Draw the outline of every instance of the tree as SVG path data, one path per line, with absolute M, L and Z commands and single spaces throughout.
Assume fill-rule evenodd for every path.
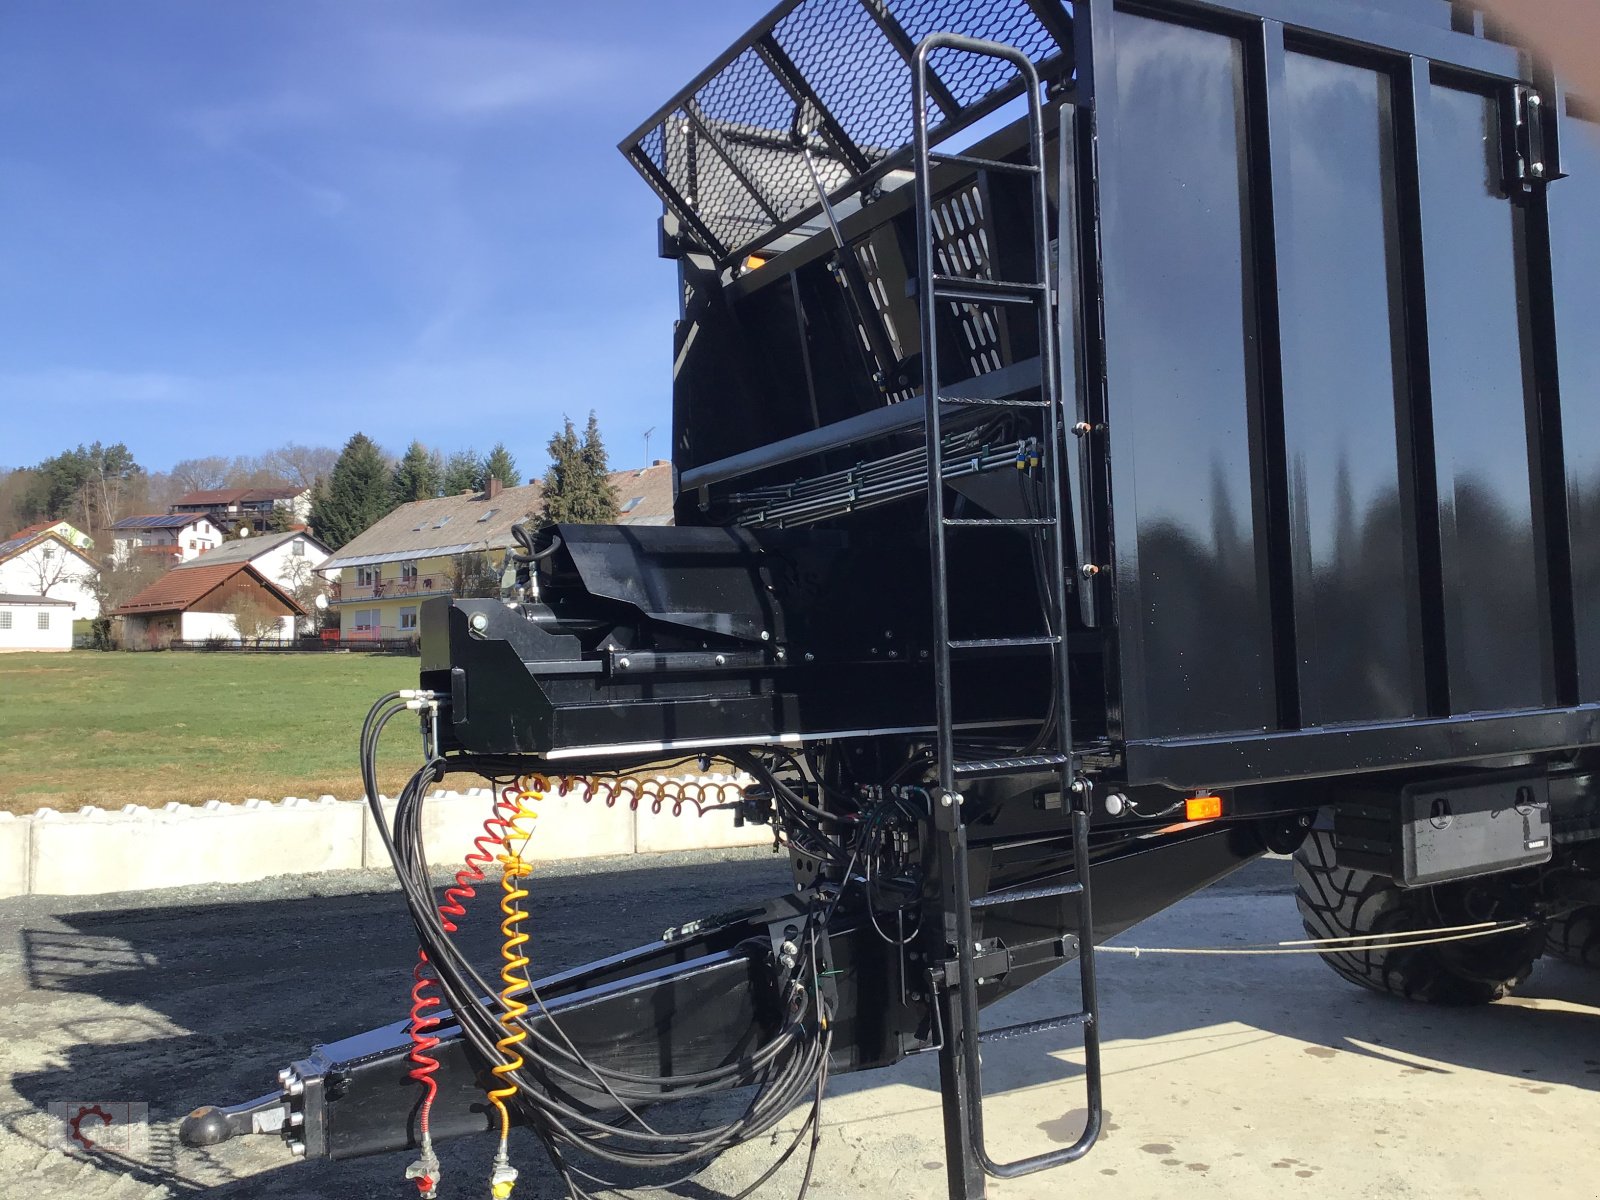
M 319 627 L 330 611 L 325 604 L 319 606 L 318 601 L 329 593 L 329 582 L 322 576 L 317 574 L 306 557 L 290 558 L 280 572 L 279 584 L 288 592 L 298 605 L 308 613 L 315 627 Z
M 440 491 L 444 468 L 437 453 L 428 450 L 415 439 L 395 466 L 391 479 L 392 496 L 396 505 L 437 497 Z
M 459 598 L 483 598 L 494 597 L 500 595 L 501 575 L 494 567 L 489 555 L 482 551 L 469 551 L 455 555 L 448 561 L 445 573 L 451 587 L 452 594 Z
M 444 464 L 441 485 L 442 495 L 457 495 L 463 492 L 480 490 L 483 485 L 483 464 L 474 451 L 469 449 L 454 452 Z
M 277 478 L 304 488 L 311 488 L 330 475 L 338 457 L 338 452 L 329 447 L 304 445 L 292 442 L 262 455 L 260 462 Z
M 328 478 L 319 489 L 313 501 L 312 524 L 320 538 L 333 549 L 338 549 L 393 509 L 389 466 L 375 442 L 358 432 L 346 444 Z
M 543 479 L 543 493 L 540 520 L 542 524 L 565 523 L 596 524 L 615 523 L 619 517 L 617 499 L 607 476 L 607 458 L 595 416 L 592 411 L 581 442 L 569 417 L 564 419 L 563 430 L 551 438 L 549 449 L 552 462 Z
M 217 490 L 229 486 L 229 480 L 231 464 L 225 456 L 207 456 L 181 460 L 173 464 L 170 474 L 175 481 L 181 485 L 184 492 Z
M 263 596 L 255 592 L 240 592 L 226 602 L 222 610 L 231 620 L 240 641 L 257 646 L 280 630 L 280 616 Z
M 86 584 L 90 583 L 89 572 L 83 569 L 82 561 L 61 542 L 52 536 L 44 539 L 20 556 L 20 562 L 28 582 L 40 597 L 49 597 L 52 587 L 76 583 Z
M 96 599 L 101 614 L 91 623 L 95 649 L 115 649 L 111 636 L 112 612 L 164 574 L 166 570 L 166 564 L 155 556 L 133 553 L 120 566 L 110 554 L 101 557 L 99 570 L 89 581 L 89 586 Z
M 497 478 L 504 487 L 515 487 L 518 483 L 518 475 L 515 460 L 502 442 L 497 442 L 483 463 L 482 472 L 483 482 L 482 486 L 486 487 L 489 478 Z
M 32 484 L 22 506 L 26 520 L 68 520 L 91 535 L 109 526 L 121 515 L 124 496 L 130 484 L 142 477 L 143 471 L 124 443 L 105 445 L 97 441 L 87 447 L 83 445 L 44 460 L 34 469 Z

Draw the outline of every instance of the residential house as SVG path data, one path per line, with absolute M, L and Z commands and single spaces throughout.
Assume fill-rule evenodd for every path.
M 230 528 L 246 528 L 258 533 L 270 527 L 275 515 L 281 515 L 284 524 L 307 524 L 311 506 L 310 488 L 284 483 L 270 486 L 243 488 L 211 489 L 190 492 L 180 497 L 168 507 L 171 514 L 211 515 Z
M 0 653 L 22 651 L 66 651 L 72 649 L 72 601 L 33 595 L 23 595 L 0 592 Z
M 12 534 L 13 538 L 29 535 L 51 532 L 55 533 L 74 547 L 86 551 L 93 550 L 94 540 L 64 520 L 58 521 L 45 520 L 28 526 Z
M 330 555 L 329 549 L 306 530 L 302 528 L 276 533 L 272 532 L 240 537 L 176 567 L 177 571 L 188 571 L 224 563 L 248 563 L 264 578 L 277 585 L 290 595 L 301 596 L 304 585 L 320 581 L 316 573 Z
M 99 616 L 100 610 L 96 593 L 99 565 L 87 552 L 58 532 L 54 523 L 47 523 L 42 530 L 22 531 L 0 544 L 0 593 L 63 601 L 69 608 L 66 619 L 69 647 L 71 620 L 90 620 Z
M 418 636 L 421 601 L 427 597 L 457 594 L 457 579 L 488 570 L 497 578 L 504 552 L 513 545 L 512 527 L 538 513 L 543 490 L 539 483 L 505 489 L 492 479 L 488 490 L 413 502 L 400 506 L 345 545 L 319 569 L 336 582 L 329 600 L 339 615 L 340 639 L 392 639 Z M 660 460 L 649 467 L 611 473 L 610 480 L 618 498 L 622 524 L 671 524 L 674 483 L 670 464 Z
M 118 607 L 113 614 L 122 618 L 121 642 L 129 650 L 165 649 L 173 640 L 194 641 L 218 640 L 235 642 L 243 640 L 233 612 L 241 599 L 251 600 L 275 622 L 266 640 L 286 641 L 293 639 L 297 622 L 309 615 L 284 588 L 268 579 L 248 562 L 199 563 L 170 571 Z
M 182 513 L 178 514 L 150 514 L 125 517 L 115 522 L 111 528 L 113 543 L 112 558 L 119 565 L 123 565 L 134 555 L 157 557 L 168 563 L 186 562 L 222 545 L 225 534 L 224 529 L 207 515 Z

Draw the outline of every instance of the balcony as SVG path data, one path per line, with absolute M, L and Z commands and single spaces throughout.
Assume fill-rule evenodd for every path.
M 451 582 L 440 574 L 404 579 L 383 580 L 368 584 L 346 584 L 336 581 L 330 586 L 329 599 L 330 604 L 342 604 L 451 594 Z

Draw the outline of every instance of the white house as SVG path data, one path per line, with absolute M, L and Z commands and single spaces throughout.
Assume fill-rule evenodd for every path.
M 134 554 L 158 556 L 165 562 L 186 562 L 221 545 L 224 539 L 223 530 L 205 514 L 150 514 L 125 517 L 114 523 L 111 530 L 113 541 L 112 557 L 118 565 L 124 565 Z
M 0 544 L 0 593 L 63 601 L 70 608 L 65 621 L 69 630 L 72 619 L 95 619 L 100 612 L 95 590 L 99 566 L 85 551 L 70 543 L 51 527 L 42 532 L 23 532 Z
M 17 595 L 0 592 L 0 652 L 33 651 L 66 651 L 72 649 L 72 602 L 33 595 Z

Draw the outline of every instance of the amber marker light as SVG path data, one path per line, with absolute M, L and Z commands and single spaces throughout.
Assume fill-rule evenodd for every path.
M 1190 822 L 1221 818 L 1223 812 L 1222 797 L 1215 795 L 1203 795 L 1188 798 L 1185 807 L 1185 819 Z

